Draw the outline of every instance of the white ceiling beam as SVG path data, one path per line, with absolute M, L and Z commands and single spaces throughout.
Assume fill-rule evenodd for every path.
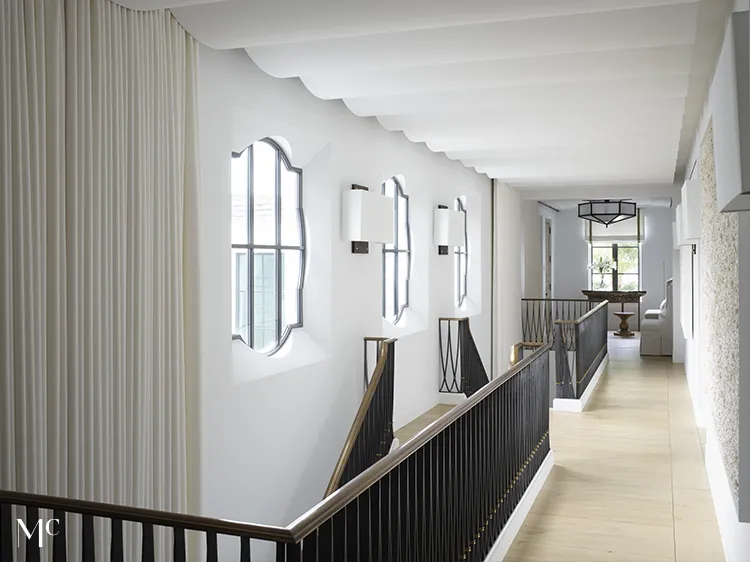
M 541 183 L 531 187 L 524 183 L 512 184 L 523 199 L 552 202 L 558 200 L 578 199 L 582 200 L 604 198 L 618 199 L 631 198 L 635 199 L 640 198 L 675 197 L 679 195 L 679 187 L 669 182 L 639 183 L 617 182 L 612 183 L 600 182 L 590 185 L 571 182 L 554 185 L 545 185 Z
M 353 69 L 301 76 L 302 81 L 311 92 L 321 99 L 334 99 L 437 92 L 561 83 L 587 82 L 669 75 L 689 75 L 691 71 L 692 47 L 688 45 L 588 52 L 512 59 L 479 61 L 404 68 L 374 69 Z
M 465 112 L 467 108 L 505 108 L 520 112 L 551 111 L 602 106 L 615 107 L 620 103 L 628 104 L 646 100 L 672 99 L 679 100 L 684 98 L 687 85 L 687 77 L 683 75 L 664 75 L 630 79 L 615 79 L 607 81 L 569 83 L 458 91 L 371 97 L 345 98 L 344 101 L 352 112 L 360 116 L 374 116 L 427 113 L 448 113 Z
M 402 126 L 397 120 L 389 121 L 382 117 L 378 119 L 387 130 L 401 130 L 415 142 L 422 142 L 431 138 L 452 135 L 463 136 L 489 134 L 497 136 L 548 135 L 553 138 L 577 135 L 579 130 L 585 130 L 602 137 L 628 131 L 634 131 L 647 134 L 654 130 L 663 130 L 679 135 L 682 123 L 682 115 L 614 115 L 609 118 L 603 118 L 598 114 L 563 114 L 548 118 L 527 113 L 514 118 L 506 117 L 497 118 L 489 117 L 484 120 L 468 120 L 461 122 L 441 121 L 413 123 Z
M 373 68 L 405 67 L 506 58 L 518 58 L 594 51 L 648 47 L 691 45 L 695 39 L 696 3 L 628 10 L 506 22 L 437 28 L 406 32 L 248 48 L 247 51 L 259 67 L 274 77 L 288 77 Z
M 209 46 L 222 49 L 291 43 L 412 31 L 442 27 L 557 17 L 561 16 L 693 3 L 698 0 L 471 0 L 461 2 L 450 0 L 380 0 L 376 2 L 342 2 L 338 0 L 228 0 L 216 2 L 211 0 L 116 0 L 122 5 L 132 8 L 175 8 L 173 12 L 182 25 L 193 35 Z

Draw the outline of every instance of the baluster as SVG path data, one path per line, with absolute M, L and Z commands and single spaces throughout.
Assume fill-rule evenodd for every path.
M 13 561 L 13 539 L 15 535 L 12 522 L 12 505 L 5 503 L 0 503 L 0 560 L 4 560 Z
M 347 530 L 345 509 L 341 509 L 333 518 L 332 523 L 332 539 L 333 555 L 331 560 L 346 560 L 346 544 L 347 538 L 346 534 Z
M 110 552 L 111 562 L 124 562 L 123 533 L 123 521 L 120 519 L 111 519 L 111 533 Z
M 35 507 L 30 507 L 26 506 L 26 519 L 25 523 L 30 533 L 36 528 L 41 537 L 45 534 L 44 522 L 39 520 L 39 510 Z M 40 547 L 39 542 L 35 536 L 30 539 L 26 540 L 26 562 L 39 562 L 40 558 Z
M 288 543 L 285 545 L 286 555 L 285 562 L 302 562 L 302 558 L 301 543 Z
M 303 562 L 318 562 L 318 556 L 319 528 L 303 539 L 302 544 L 302 558 Z
M 154 562 L 154 528 L 152 524 L 142 523 L 142 541 L 141 558 L 142 562 Z
M 67 562 L 66 519 L 66 512 L 59 510 L 55 510 L 53 517 L 58 520 L 57 533 L 53 539 L 53 551 L 52 558 L 53 562 Z M 0 553 L 0 559 L 4 559 L 1 552 Z
M 206 558 L 207 562 L 218 562 L 218 553 L 217 534 L 214 532 L 206 532 L 206 541 L 207 551 Z
M 95 554 L 95 544 L 94 521 L 93 516 L 89 515 L 83 515 L 82 528 L 82 560 L 86 562 L 94 562 L 96 557 Z
M 174 562 L 186 562 L 186 536 L 185 529 L 181 527 L 173 527 L 173 540 Z M 241 559 L 241 562 L 249 562 L 249 557 L 247 560 Z

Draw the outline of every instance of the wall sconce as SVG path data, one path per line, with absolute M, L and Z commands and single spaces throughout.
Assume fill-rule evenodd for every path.
M 344 192 L 342 204 L 342 219 L 343 235 L 345 239 L 351 241 L 352 253 L 357 254 L 369 254 L 369 243 L 394 243 L 393 199 L 384 195 L 370 191 L 367 187 L 352 184 L 352 189 Z
M 463 246 L 465 239 L 465 213 L 448 209 L 448 207 L 440 204 L 434 212 L 434 229 L 433 234 L 434 242 L 438 247 L 438 255 L 448 255 L 449 251 L 449 246 Z

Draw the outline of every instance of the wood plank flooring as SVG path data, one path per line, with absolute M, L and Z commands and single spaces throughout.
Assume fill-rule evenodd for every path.
M 582 414 L 553 412 L 551 423 L 552 446 L 556 456 L 556 464 L 506 558 L 509 562 L 534 561 L 693 562 L 719 562 L 724 558 L 703 460 L 702 436 L 695 424 L 683 366 L 672 364 L 670 358 L 640 358 L 637 341 L 610 338 L 610 363 L 586 411 Z

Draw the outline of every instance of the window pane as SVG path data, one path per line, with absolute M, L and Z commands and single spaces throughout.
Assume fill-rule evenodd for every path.
M 592 262 L 590 266 L 591 284 L 593 290 L 612 290 L 612 270 L 614 265 L 613 256 L 613 249 L 610 244 L 609 246 L 592 247 Z
M 248 282 L 249 277 L 248 260 L 248 250 L 244 249 L 232 249 L 232 333 L 241 335 L 245 342 L 249 342 L 248 310 L 249 283 Z
M 253 310 L 254 314 L 253 325 L 254 340 L 253 345 L 254 349 L 261 352 L 268 351 L 276 345 L 276 323 L 277 319 L 276 300 L 276 252 L 272 250 L 254 250 L 253 294 L 254 302 Z
M 407 287 L 409 275 L 409 265 L 410 257 L 408 253 L 404 252 L 400 252 L 398 255 L 398 305 L 396 312 L 402 307 L 408 304 L 408 292 Z
M 232 244 L 246 244 L 248 240 L 248 156 L 249 150 L 244 150 L 239 158 L 231 157 L 231 240 Z
M 638 286 L 638 274 L 618 274 L 618 290 L 623 291 L 637 291 L 639 287 Z
M 382 191 L 384 195 L 393 198 L 395 197 L 395 183 L 392 179 L 388 179 L 383 185 Z M 395 248 L 395 245 L 392 243 L 386 243 L 383 247 L 391 250 Z M 398 230 L 398 225 L 394 223 L 394 240 L 396 234 Z
M 254 243 L 261 245 L 272 245 L 276 243 L 276 195 L 275 191 L 276 179 L 276 164 L 277 154 L 274 148 L 264 142 L 258 142 L 253 145 L 253 187 L 254 209 Z
M 592 284 L 593 290 L 600 290 L 609 291 L 613 290 L 613 277 L 612 273 L 601 275 L 595 271 L 593 274 L 593 280 Z
M 465 280 L 465 272 L 464 268 L 465 260 L 465 255 L 460 252 L 456 252 L 454 262 L 454 284 L 456 303 L 460 303 L 464 294 Z
M 636 246 L 618 246 L 618 273 L 638 273 L 639 259 L 639 248 Z
M 398 249 L 403 250 L 408 249 L 408 211 L 407 213 L 408 204 L 407 199 L 403 197 L 397 197 L 398 205 Z
M 600 260 L 607 260 L 611 261 L 613 258 L 613 250 L 611 246 L 606 247 L 593 247 L 592 249 L 593 261 L 596 262 Z
M 296 250 L 282 250 L 281 254 L 282 296 L 281 294 L 282 310 L 282 330 L 288 325 L 296 324 L 299 322 L 298 301 L 298 291 L 301 261 L 301 252 Z
M 280 166 L 281 172 L 281 241 L 282 245 L 291 246 L 301 246 L 299 211 L 299 184 L 300 176 L 295 172 L 287 170 L 282 162 Z
M 384 271 L 384 293 L 385 317 L 390 320 L 394 319 L 395 311 L 395 298 L 394 294 L 395 282 L 395 265 L 396 255 L 390 251 L 389 253 L 384 253 L 384 260 L 385 264 Z

